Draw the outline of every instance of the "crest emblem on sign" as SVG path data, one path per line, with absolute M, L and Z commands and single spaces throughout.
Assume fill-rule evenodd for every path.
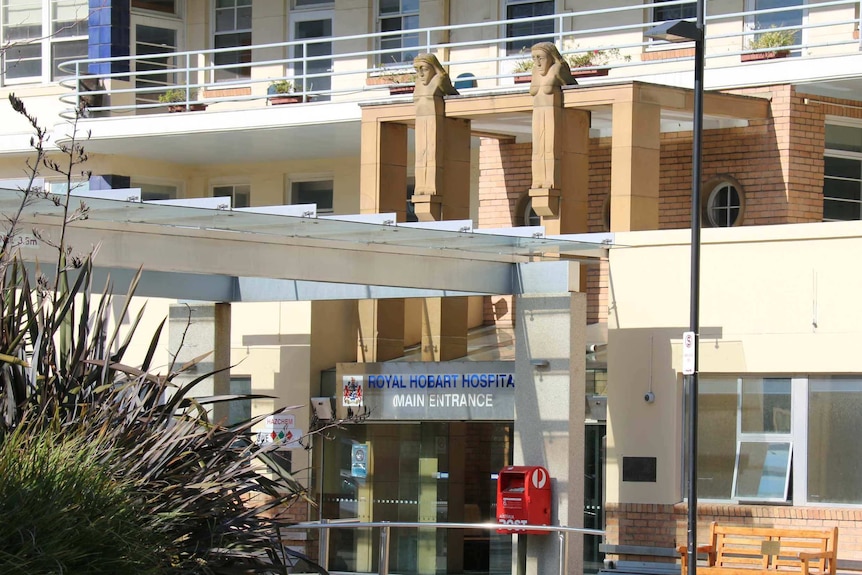
M 363 381 L 361 376 L 343 376 L 343 384 L 342 405 L 345 407 L 357 407 L 362 405 L 363 397 Z

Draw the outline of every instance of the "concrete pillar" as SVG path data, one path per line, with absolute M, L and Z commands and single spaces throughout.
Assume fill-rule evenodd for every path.
M 399 123 L 381 122 L 376 118 L 363 116 L 361 127 L 360 166 L 360 213 L 396 212 L 398 221 L 406 221 L 407 161 L 407 126 Z
M 552 480 L 551 524 L 583 527 L 584 473 L 585 364 L 586 293 L 567 293 L 540 296 L 525 295 L 516 297 L 516 377 L 517 381 L 514 444 L 514 465 L 540 465 L 547 468 Z M 555 535 L 521 535 L 517 547 L 523 552 L 527 575 L 558 573 L 560 559 L 559 540 Z M 583 573 L 583 538 L 570 534 L 568 542 L 568 575 Z M 548 360 L 548 367 L 533 367 L 531 360 Z
M 467 354 L 468 306 L 468 297 L 448 297 L 446 298 L 426 298 L 423 303 L 421 353 L 422 361 L 447 361 L 463 357 Z
M 379 122 L 375 117 L 363 117 L 361 128 L 360 171 L 360 213 L 395 212 L 398 221 L 406 221 L 407 159 L 407 126 L 403 124 Z M 400 299 L 387 300 L 363 300 L 358 302 L 359 331 L 358 360 L 362 362 L 384 361 L 403 356 L 404 352 L 404 301 Z
M 660 105 L 638 102 L 634 97 L 630 100 L 618 101 L 613 104 L 612 114 L 611 193 L 611 232 L 658 229 L 659 180 L 660 170 Z
M 445 127 L 444 168 L 442 181 L 443 187 L 438 192 L 442 197 L 442 219 L 449 220 L 470 219 L 470 209 L 471 153 L 470 141 L 471 137 L 471 125 L 470 120 L 446 118 L 444 123 Z
M 404 338 L 405 304 L 404 299 L 397 298 L 382 300 L 362 300 L 358 302 L 359 332 L 359 342 L 357 360 L 361 362 L 374 362 L 385 361 L 404 356 Z

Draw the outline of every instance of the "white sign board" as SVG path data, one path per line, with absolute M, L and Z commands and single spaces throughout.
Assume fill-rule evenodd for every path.
M 687 330 L 683 335 L 683 348 L 682 367 L 684 375 L 693 375 L 695 371 L 696 340 L 695 333 Z
M 303 447 L 299 442 L 302 436 L 302 430 L 295 428 L 295 416 L 287 414 L 280 414 L 265 418 L 265 427 L 257 435 L 257 443 L 260 445 L 277 444 L 279 449 L 298 449 Z

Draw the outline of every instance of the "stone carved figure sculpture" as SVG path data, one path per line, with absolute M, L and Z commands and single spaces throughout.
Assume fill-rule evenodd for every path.
M 442 170 L 443 136 L 445 114 L 443 96 L 458 94 L 446 72 L 435 55 L 428 53 L 419 55 L 413 60 L 417 75 L 417 79 L 413 97 L 416 117 L 415 126 L 415 194 L 420 195 L 437 194 L 438 174 Z
M 557 187 L 560 157 L 559 135 L 561 130 L 562 86 L 577 83 L 572 76 L 570 68 L 555 45 L 549 42 L 542 42 L 534 45 L 531 49 L 533 63 L 530 93 L 533 97 L 532 126 L 532 182 L 531 189 L 553 189 Z

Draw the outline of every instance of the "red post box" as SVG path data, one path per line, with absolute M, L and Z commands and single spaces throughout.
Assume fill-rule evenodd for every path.
M 499 471 L 497 486 L 497 520 L 499 524 L 518 525 L 550 525 L 551 483 L 548 472 L 544 467 L 536 466 L 508 466 Z M 498 530 L 499 533 L 518 533 L 547 534 L 551 531 L 523 530 Z

